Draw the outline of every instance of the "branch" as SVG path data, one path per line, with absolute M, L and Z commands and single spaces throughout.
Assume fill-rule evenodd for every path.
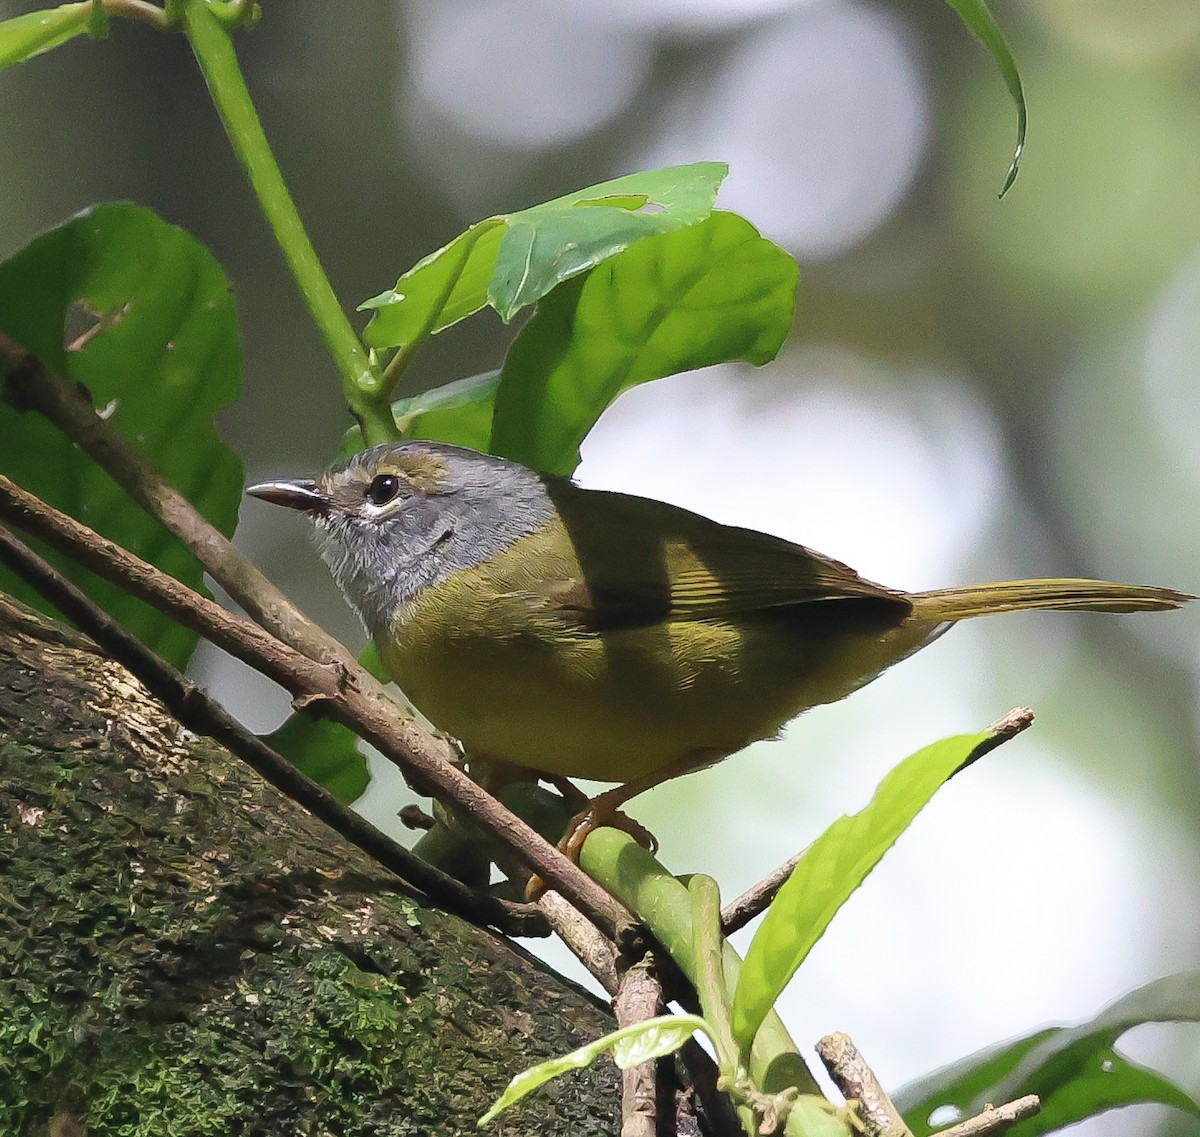
M 628 911 L 550 844 L 436 751 L 437 743 L 397 707 L 380 685 L 353 662 L 330 666 L 314 661 L 275 639 L 250 621 L 229 612 L 36 498 L 0 475 L 0 517 L 40 539 L 102 577 L 230 652 L 287 689 L 300 708 L 319 702 L 330 716 L 350 728 L 416 779 L 423 787 L 470 812 L 486 830 L 522 855 L 532 869 L 568 897 L 613 937 L 634 922 Z
M 20 411 L 34 410 L 43 415 L 97 464 L 149 515 L 157 520 L 195 556 L 205 570 L 252 619 L 281 640 L 311 658 L 326 661 L 353 662 L 341 644 L 310 620 L 177 490 L 167 482 L 112 424 L 97 415 L 85 387 L 64 380 L 0 329 L 0 371 L 5 381 L 2 396 Z
M 544 892 L 537 900 L 537 906 L 551 928 L 580 962 L 610 995 L 617 995 L 619 988 L 616 950 L 613 943 L 599 931 L 595 925 L 584 917 L 556 891 L 551 889 Z
M 1039 1097 L 1035 1095 L 1029 1095 L 1001 1106 L 986 1106 L 980 1114 L 937 1133 L 933 1137 L 984 1137 L 989 1134 L 998 1134 L 1020 1121 L 1036 1115 L 1040 1110 L 1041 1105 Z
M 621 1137 L 654 1137 L 658 1131 L 658 1061 L 650 1060 L 624 1070 L 622 1074 L 622 1118 Z M 654 974 L 650 960 L 643 959 L 625 972 L 614 1001 L 614 1010 L 619 1027 L 634 1025 L 663 1014 L 664 1005 L 662 988 Z
M 865 1137 L 912 1137 L 911 1132 L 888 1095 L 849 1037 L 843 1033 L 835 1033 L 821 1038 L 816 1047 L 818 1054 L 840 1092 L 848 1102 L 856 1102 Z
M 545 934 L 545 921 L 527 905 L 514 905 L 472 889 L 413 854 L 342 803 L 326 789 L 309 778 L 234 719 L 198 687 L 105 613 L 86 595 L 5 528 L 0 525 L 0 559 L 158 697 L 182 726 L 219 742 L 270 783 L 403 880 L 426 893 L 437 905 L 482 925 L 494 925 L 512 936 Z
M 768 907 L 807 851 L 805 848 L 767 875 L 722 909 L 720 917 L 723 932 L 727 937 L 742 928 Z

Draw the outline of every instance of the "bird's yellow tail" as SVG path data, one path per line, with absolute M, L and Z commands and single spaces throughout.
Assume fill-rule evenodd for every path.
M 976 586 L 949 588 L 912 594 L 913 618 L 940 621 L 953 621 L 994 613 L 1025 610 L 1079 610 L 1117 613 L 1174 609 L 1196 597 L 1170 589 L 1082 579 L 1037 579 L 994 583 Z

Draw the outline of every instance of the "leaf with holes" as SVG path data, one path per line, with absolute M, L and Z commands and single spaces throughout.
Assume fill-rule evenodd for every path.
M 39 237 L 0 266 L 0 328 L 62 376 L 86 386 L 95 404 L 132 444 L 223 533 L 233 533 L 243 482 L 241 462 L 219 439 L 212 424 L 215 412 L 240 396 L 241 359 L 229 282 L 211 254 L 191 236 L 142 207 L 124 204 L 97 206 Z M 97 466 L 44 419 L 0 402 L 0 470 L 25 488 L 193 588 L 202 588 L 202 570 L 181 544 L 141 510 Z M 51 555 L 56 565 L 115 617 L 178 667 L 186 665 L 197 636 L 61 557 Z M 5 573 L 0 585 L 36 605 L 39 599 Z

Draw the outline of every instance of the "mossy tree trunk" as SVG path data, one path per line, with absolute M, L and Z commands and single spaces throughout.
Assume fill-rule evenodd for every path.
M 513 1073 L 612 1028 L 603 1010 L 502 940 L 416 903 L 396 881 L 212 742 L 186 734 L 129 674 L 80 636 L 0 596 L 0 1132 L 15 1135 L 190 1137 L 194 1134 L 397 1135 L 466 1133 Z M 609 1064 L 555 1083 L 502 1121 L 504 1134 L 611 1133 L 619 1110 L 616 1074 Z

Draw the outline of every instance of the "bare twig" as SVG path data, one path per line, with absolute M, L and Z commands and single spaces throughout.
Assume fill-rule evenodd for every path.
M 228 612 L 26 492 L 0 476 L 0 517 L 51 545 L 109 582 L 142 599 L 269 676 L 290 692 L 300 707 L 319 702 L 331 717 L 349 727 L 436 794 L 471 812 L 483 827 L 508 846 L 517 849 L 536 872 L 574 902 L 613 937 L 634 921 L 623 907 L 538 834 L 432 748 L 434 740 L 398 708 L 378 683 L 357 666 L 320 664 L 279 642 L 251 622 Z
M 339 642 L 310 620 L 175 488 L 169 484 L 112 424 L 97 414 L 84 387 L 64 380 L 0 330 L 0 370 L 6 383 L 1 394 L 21 410 L 35 410 L 54 424 L 115 480 L 136 503 L 180 540 L 232 599 L 266 630 L 310 658 L 326 661 L 351 662 L 351 656 Z
M 560 894 L 551 888 L 538 897 L 536 905 L 552 929 L 576 957 L 610 995 L 616 995 L 619 988 L 616 950 L 614 944 Z
M 727 936 L 742 928 L 768 907 L 808 849 L 798 853 L 755 884 L 723 908 L 721 914 L 722 931 Z
M 419 858 L 337 800 L 329 791 L 303 774 L 218 706 L 198 687 L 100 609 L 92 600 L 4 527 L 0 525 L 0 563 L 4 563 L 161 699 L 182 726 L 219 742 L 269 782 L 410 885 L 422 890 L 438 905 L 483 925 L 493 925 L 512 935 L 536 935 L 545 931 L 545 921 L 527 905 L 512 905 L 468 887 Z
M 621 1137 L 655 1137 L 658 1130 L 658 1062 L 652 1059 L 622 1072 L 622 1118 Z M 664 1007 L 662 988 L 653 970 L 652 960 L 648 956 L 628 969 L 622 978 L 613 1004 L 619 1028 L 646 1021 L 663 1013 Z
M 859 1053 L 850 1038 L 845 1033 L 835 1033 L 822 1038 L 817 1045 L 817 1052 L 837 1087 L 847 1101 L 857 1103 L 859 1117 L 863 1124 L 865 1137 L 913 1137 L 910 1130 L 873 1072 Z
M 986 1135 L 1002 1133 L 1013 1125 L 1037 1114 L 1040 1110 L 1041 1103 L 1038 1095 L 1029 1095 L 1000 1106 L 986 1106 L 980 1114 L 937 1133 L 934 1137 L 982 1137 Z
M 1035 717 L 1031 708 L 1018 707 L 1010 710 L 987 729 L 992 736 L 979 744 L 971 753 L 967 761 L 961 769 L 965 768 L 1022 732 L 1032 725 Z

